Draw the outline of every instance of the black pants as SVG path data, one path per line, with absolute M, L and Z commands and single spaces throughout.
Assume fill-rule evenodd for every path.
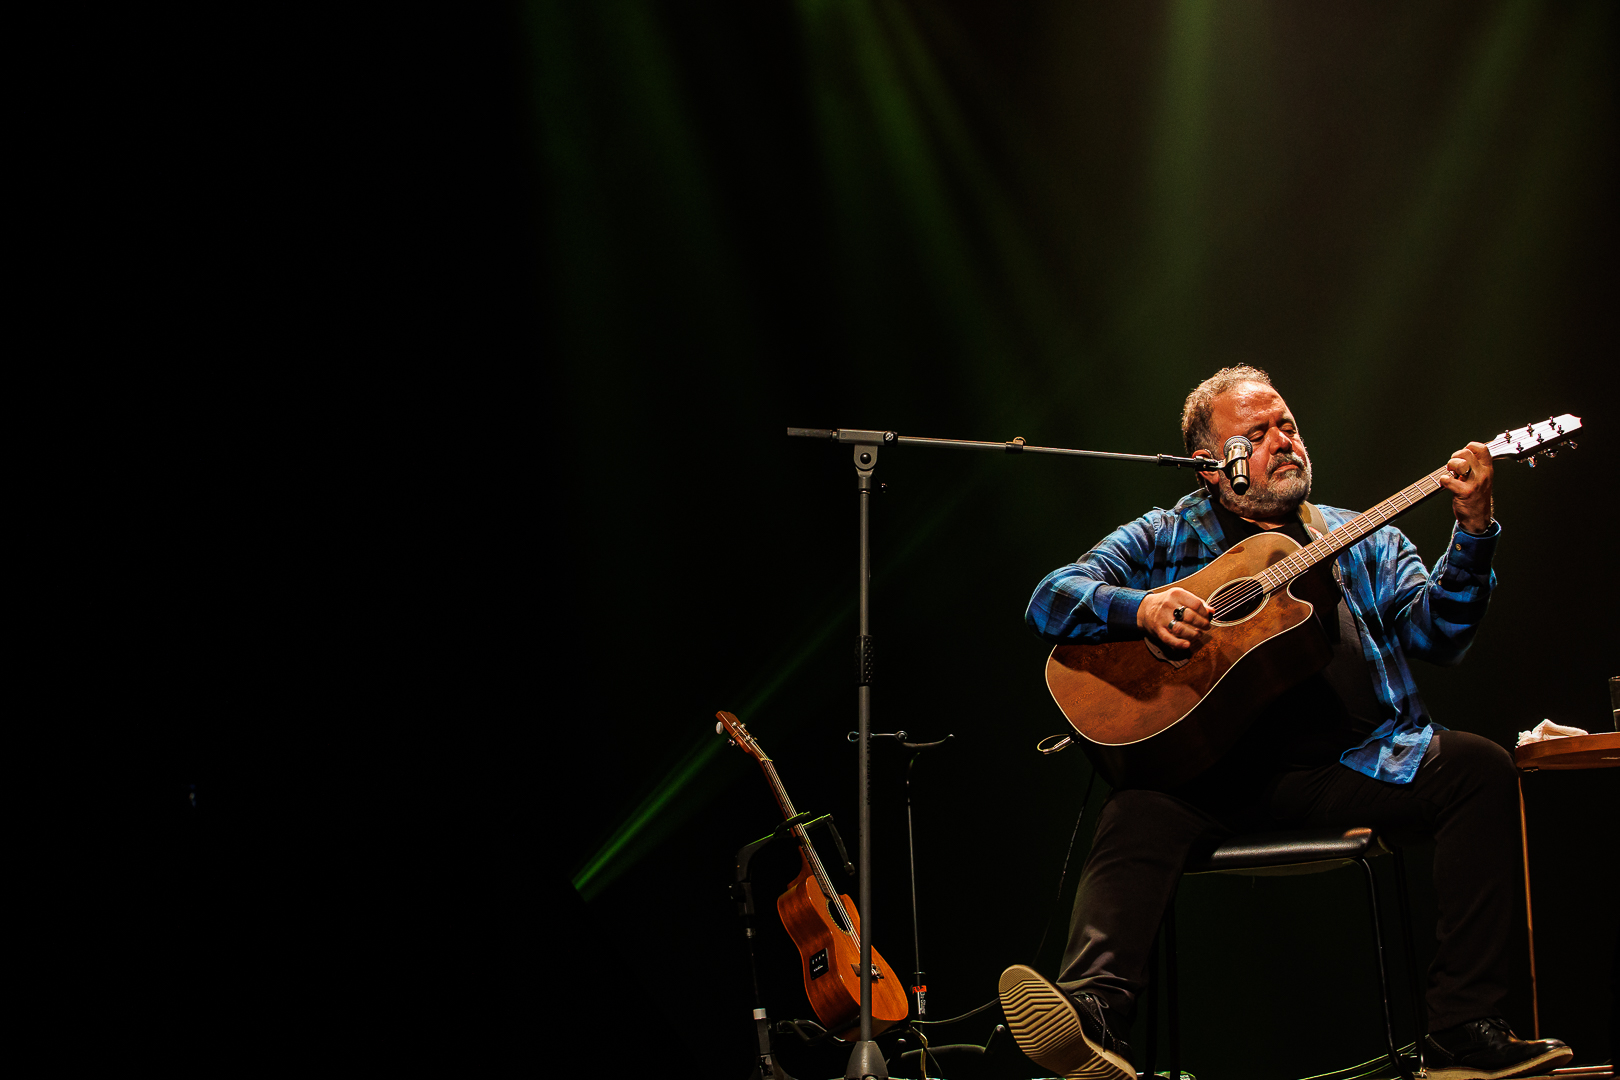
M 1467 732 L 1437 733 L 1413 782 L 1401 785 L 1374 780 L 1338 764 L 1275 773 L 1243 800 L 1209 787 L 1169 794 L 1133 789 L 1115 791 L 1103 807 L 1077 897 L 1059 984 L 1069 991 L 1093 991 L 1109 1004 L 1114 1016 L 1128 1024 L 1146 982 L 1152 943 L 1191 850 L 1238 829 L 1304 827 L 1372 827 L 1396 844 L 1433 840 L 1439 947 L 1430 971 L 1426 998 L 1431 1032 L 1500 1013 L 1508 982 L 1508 951 L 1513 937 L 1519 849 L 1515 775 L 1510 755 L 1496 744 Z

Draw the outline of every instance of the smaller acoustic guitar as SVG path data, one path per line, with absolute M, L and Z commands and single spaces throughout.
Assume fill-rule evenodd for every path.
M 847 1041 L 860 1036 L 860 923 L 855 904 L 847 895 L 837 894 L 802 824 L 791 828 L 800 846 L 802 870 L 776 902 L 783 924 L 801 954 L 805 990 L 819 1021 L 839 1038 Z M 872 1034 L 877 1034 L 906 1019 L 910 1010 L 907 994 L 875 947 L 872 951 Z M 790 820 L 797 815 L 771 760 L 735 715 L 721 710 L 715 732 L 726 735 L 760 763 L 784 817 Z

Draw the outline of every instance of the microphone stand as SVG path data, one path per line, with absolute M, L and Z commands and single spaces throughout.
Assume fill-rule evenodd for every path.
M 1005 443 L 901 436 L 892 431 L 861 429 L 818 429 L 789 427 L 788 437 L 810 438 L 852 446 L 859 503 L 859 570 L 857 701 L 859 749 L 857 782 L 861 800 L 859 805 L 858 906 L 862 921 L 860 952 L 861 1017 L 859 1037 L 846 1068 L 845 1080 L 889 1080 L 886 1064 L 873 1038 L 871 1018 L 872 985 L 871 829 L 869 779 L 870 753 L 870 701 L 873 672 L 873 646 L 869 616 L 870 562 L 870 499 L 879 447 L 909 445 L 939 448 L 1045 454 L 1125 461 L 1214 472 L 1231 467 L 1211 458 L 1131 454 L 1029 446 L 1021 436 Z

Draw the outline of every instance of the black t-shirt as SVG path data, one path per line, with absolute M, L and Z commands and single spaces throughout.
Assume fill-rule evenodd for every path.
M 1267 770 L 1317 767 L 1337 760 L 1344 751 L 1363 742 L 1380 722 L 1380 710 L 1371 685 L 1376 673 L 1365 659 L 1356 618 L 1340 591 L 1336 611 L 1316 610 L 1333 652 L 1327 667 L 1290 689 L 1260 712 L 1227 760 L 1239 766 L 1232 771 L 1241 774 L 1256 766 Z M 1215 502 L 1214 507 L 1223 536 L 1223 551 L 1248 537 L 1267 531 Z M 1278 530 L 1303 545 L 1313 539 L 1297 514 Z

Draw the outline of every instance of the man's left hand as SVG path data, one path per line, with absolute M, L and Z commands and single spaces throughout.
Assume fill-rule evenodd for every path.
M 1442 486 L 1453 493 L 1453 512 L 1460 526 L 1466 531 L 1477 535 L 1486 532 L 1493 519 L 1493 501 L 1492 497 L 1493 461 L 1488 446 L 1479 442 L 1471 442 L 1466 447 L 1455 452 L 1447 463 L 1451 476 L 1440 481 Z

